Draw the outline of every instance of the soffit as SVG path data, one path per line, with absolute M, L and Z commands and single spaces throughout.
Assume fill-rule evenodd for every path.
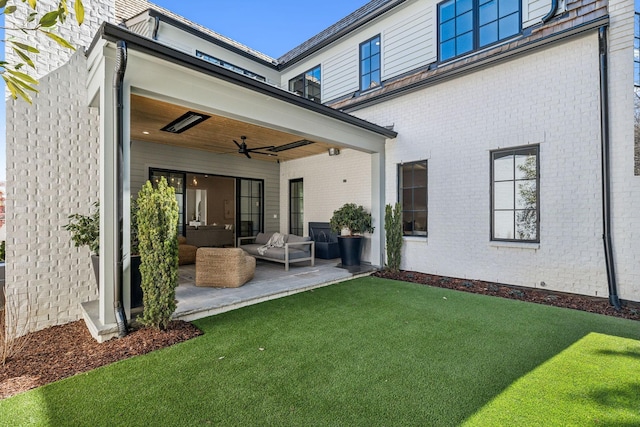
M 246 158 L 245 154 L 240 154 L 233 141 L 241 142 L 241 136 L 247 136 L 246 141 L 248 148 L 252 148 L 275 145 L 280 146 L 307 138 L 294 134 L 288 133 L 182 106 L 139 95 L 131 94 L 131 116 L 130 135 L 132 140 L 137 140 L 211 152 L 223 155 L 231 155 Z M 250 153 L 252 160 L 279 162 L 325 153 L 334 145 L 314 141 L 313 144 L 274 153 L 278 156 L 269 156 L 256 153 Z M 189 111 L 205 114 L 212 117 L 185 131 L 177 134 L 163 131 L 160 129 Z

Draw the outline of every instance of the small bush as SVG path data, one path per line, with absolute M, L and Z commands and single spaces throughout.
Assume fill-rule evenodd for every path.
M 178 245 L 177 238 L 178 216 L 178 206 L 173 188 L 162 178 L 155 189 L 148 180 L 139 193 L 137 201 L 138 207 L 137 217 L 139 248 L 141 260 L 140 272 L 142 277 L 143 303 L 143 314 L 141 322 L 145 325 L 164 330 L 167 326 L 176 307 L 175 296 L 175 289 L 178 284 Z
M 1 241 L 3 242 L 0 242 L 0 262 L 4 262 L 5 260 L 5 250 L 6 246 L 5 245 L 5 241 Z
M 100 211 L 99 210 L 99 202 L 95 202 L 93 205 L 93 211 L 90 215 L 74 214 L 68 216 L 69 222 L 64 228 L 71 233 L 71 238 L 76 247 L 80 247 L 85 245 L 89 246 L 91 253 L 97 255 L 99 254 Z

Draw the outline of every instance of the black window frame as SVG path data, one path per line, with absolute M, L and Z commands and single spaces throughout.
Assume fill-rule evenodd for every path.
M 289 179 L 289 234 L 300 236 L 304 236 L 304 182 L 303 178 Z M 300 196 L 294 193 L 294 187 L 299 185 L 302 186 L 302 195 Z M 299 204 L 295 202 L 301 202 Z
M 428 203 L 428 186 L 429 182 L 428 175 L 428 159 L 415 161 L 398 164 L 397 171 L 397 181 L 398 185 L 397 200 L 401 207 L 402 215 L 403 237 L 415 237 L 428 238 L 428 212 L 429 208 Z M 424 189 L 425 205 L 425 209 L 415 209 L 415 198 L 413 194 L 416 190 L 424 187 L 414 185 L 416 180 L 412 178 L 412 185 L 406 186 L 404 180 L 404 168 L 410 166 L 415 173 L 414 165 L 424 165 L 425 181 Z M 424 212 L 425 223 L 424 230 L 414 230 L 413 225 L 415 221 L 414 212 Z M 412 193 L 411 209 L 405 209 L 404 198 L 403 199 L 404 191 L 410 189 Z M 406 225 L 408 222 L 404 220 L 407 212 L 411 212 L 411 230 Z
M 358 52 L 359 62 L 359 84 L 360 92 L 365 92 L 382 86 L 382 41 L 381 34 L 378 34 L 359 44 Z M 370 68 L 369 72 L 363 74 L 363 61 L 370 58 L 376 54 L 372 55 L 371 54 L 367 57 L 363 59 L 362 52 L 362 47 L 367 44 L 371 44 L 376 39 L 378 40 L 378 44 L 379 48 L 377 55 L 378 55 L 378 68 L 374 70 L 375 69 Z M 371 76 L 372 72 L 377 70 L 378 72 L 379 80 L 375 86 L 371 86 L 372 79 L 369 79 L 370 83 L 368 87 L 363 87 L 363 78 L 365 74 Z
M 436 24 L 437 28 L 437 57 L 439 62 L 447 62 L 473 53 L 490 47 L 504 41 L 522 34 L 522 1 L 517 1 L 518 7 L 517 15 L 518 23 L 518 31 L 503 37 L 498 36 L 496 40 L 490 43 L 480 45 L 480 28 L 487 25 L 487 23 L 480 25 L 480 7 L 488 3 L 488 0 L 470 0 L 472 4 L 471 10 L 473 15 L 472 20 L 472 49 L 443 59 L 441 49 L 442 43 L 441 24 L 441 7 L 452 0 L 445 0 L 438 3 L 436 8 L 437 10 Z M 504 17 L 496 19 L 490 22 L 499 22 L 500 20 L 512 15 L 512 12 Z M 456 19 L 459 15 L 456 13 L 453 19 Z M 460 36 L 456 34 L 453 38 L 454 39 Z M 453 40 L 451 38 L 444 41 Z M 462 0 L 453 0 L 455 2 Z
M 490 151 L 490 240 L 497 242 L 536 243 L 540 243 L 540 148 L 539 144 L 504 148 Z M 517 191 L 515 183 L 519 181 L 526 181 L 532 179 L 517 179 L 515 173 L 516 163 L 514 159 L 514 174 L 513 179 L 495 181 L 495 160 L 497 155 L 512 153 L 514 156 L 519 152 L 531 151 L 535 149 L 536 163 L 536 176 L 535 180 L 536 186 L 536 210 L 535 208 L 536 220 L 535 228 L 536 234 L 535 239 L 519 239 L 514 237 L 517 235 L 517 220 L 515 217 L 518 211 L 524 211 L 528 209 L 517 209 Z M 495 237 L 495 212 L 497 211 L 495 207 L 495 182 L 507 182 L 514 181 L 514 200 L 512 209 L 497 209 L 502 212 L 513 211 L 514 217 L 514 227 L 513 232 L 514 238 L 501 238 Z
M 316 65 L 318 66 L 313 67 L 289 80 L 289 91 L 297 94 L 300 96 L 318 103 L 322 103 L 322 69 L 321 64 Z M 313 76 L 315 70 L 318 70 L 319 78 L 319 93 L 317 98 L 308 92 L 310 86 L 309 81 L 312 80 L 306 77 L 309 76 Z M 303 88 L 302 94 L 295 91 L 295 87 L 294 85 L 296 80 L 301 80 Z

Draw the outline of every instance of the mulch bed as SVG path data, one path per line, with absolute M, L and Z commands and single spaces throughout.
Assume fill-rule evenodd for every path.
M 512 299 L 585 311 L 600 314 L 634 320 L 640 320 L 640 303 L 625 302 L 619 311 L 610 305 L 607 299 L 559 292 L 537 288 L 528 288 L 474 280 L 460 279 L 409 271 L 399 271 L 394 273 L 389 271 L 380 271 L 373 274 L 374 276 L 438 287 L 473 293 L 495 296 Z
M 173 321 L 165 332 L 146 328 L 134 330 L 125 337 L 111 340 L 100 344 L 92 338 L 83 321 L 77 321 L 63 325 L 49 328 L 28 335 L 28 343 L 16 357 L 8 360 L 4 366 L 0 365 L 0 400 L 30 389 L 127 358 L 143 354 L 191 339 L 203 333 L 189 322 Z M 574 309 L 640 321 L 640 303 L 628 303 L 618 312 L 604 299 L 537 289 L 517 287 L 474 280 L 458 279 L 408 271 L 392 273 L 388 271 L 379 271 L 374 276 L 439 287 Z
M 28 342 L 16 357 L 8 360 L 4 366 L 0 365 L 0 400 L 27 390 L 124 359 L 143 354 L 191 339 L 202 334 L 200 330 L 190 323 L 182 321 L 172 321 L 166 331 L 144 328 L 131 331 L 128 335 L 122 338 L 115 338 L 100 344 L 90 334 L 84 321 L 76 321 L 64 325 L 52 327 L 27 335 Z

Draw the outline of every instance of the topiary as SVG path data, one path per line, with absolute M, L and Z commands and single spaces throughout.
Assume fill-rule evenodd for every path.
M 403 233 L 401 217 L 402 215 L 400 203 L 396 203 L 394 207 L 389 204 L 385 205 L 385 231 L 386 241 L 387 263 L 387 268 L 396 273 L 400 268 L 401 260 L 402 237 Z
M 355 234 L 361 234 L 365 232 L 373 232 L 374 228 L 372 225 L 372 218 L 370 213 L 366 212 L 364 208 L 353 203 L 347 203 L 337 210 L 335 210 L 331 219 L 330 220 L 330 225 L 333 231 L 339 233 L 344 229 L 348 229 L 351 236 Z
M 167 326 L 176 307 L 175 296 L 175 289 L 178 284 L 178 243 L 177 239 L 178 219 L 178 206 L 173 187 L 169 186 L 163 176 L 155 189 L 148 180 L 138 195 L 137 201 L 138 209 L 137 216 L 139 248 L 141 259 L 140 271 L 142 278 L 143 302 L 143 313 L 141 321 L 144 325 L 164 330 Z

